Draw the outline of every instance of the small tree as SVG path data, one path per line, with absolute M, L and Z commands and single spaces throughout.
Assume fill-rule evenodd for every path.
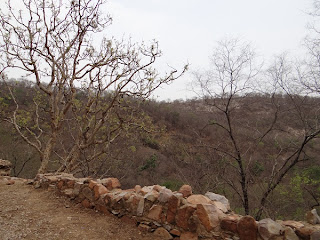
M 214 118 L 210 121 L 206 127 L 212 126 L 217 128 L 224 133 L 227 138 L 227 145 L 222 145 L 218 147 L 214 147 L 216 151 L 221 154 L 230 161 L 230 164 L 237 169 L 239 180 L 241 186 L 239 190 L 234 179 L 225 179 L 229 185 L 233 188 L 240 198 L 246 214 L 249 214 L 250 209 L 248 191 L 248 176 L 244 160 L 244 152 L 240 145 L 239 139 L 236 136 L 237 120 L 234 115 L 234 112 L 237 107 L 237 102 L 247 94 L 251 89 L 253 81 L 259 72 L 259 68 L 254 65 L 255 54 L 250 45 L 246 43 L 242 43 L 239 39 L 228 39 L 219 42 L 213 53 L 211 60 L 212 69 L 204 74 L 199 72 L 195 73 L 195 87 L 198 87 L 197 91 L 203 98 L 205 103 L 209 108 Z M 222 117 L 220 119 L 217 115 Z
M 161 56 L 157 42 L 153 42 L 150 46 L 132 44 L 102 36 L 105 30 L 111 23 L 111 17 L 103 14 L 104 0 L 73 0 L 65 1 L 43 0 L 22 0 L 18 10 L 8 0 L 7 5 L 7 12 L 1 12 L 0 23 L 0 40 L 1 74 L 3 81 L 8 69 L 21 70 L 28 78 L 33 77 L 41 97 L 35 100 L 33 120 L 22 126 L 19 122 L 22 113 L 19 109 L 19 104 L 10 88 L 11 95 L 17 106 L 12 117 L 8 118 L 22 138 L 39 153 L 41 161 L 39 173 L 46 172 L 53 152 L 60 158 L 61 170 L 72 172 L 76 167 L 76 162 L 84 150 L 96 145 L 100 146 L 99 151 L 92 150 L 89 159 L 94 159 L 107 150 L 109 144 L 113 142 L 119 135 L 124 126 L 124 122 L 119 114 L 127 97 L 142 99 L 149 97 L 152 92 L 162 84 L 170 82 L 180 76 L 186 69 L 179 75 L 174 68 L 165 77 L 159 77 L 157 71 L 152 67 L 157 58 Z M 67 134 L 66 129 L 72 129 L 72 143 L 58 153 L 55 149 L 59 140 L 59 136 Z M 84 102 L 79 101 L 80 87 L 85 95 Z

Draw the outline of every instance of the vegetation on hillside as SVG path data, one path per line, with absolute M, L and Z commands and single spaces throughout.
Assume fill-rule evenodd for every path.
M 211 110 L 202 99 L 194 99 L 186 101 L 158 102 L 151 99 L 140 104 L 139 116 L 143 127 L 131 126 L 112 144 L 107 152 L 99 158 L 91 162 L 85 159 L 85 163 L 75 172 L 77 176 L 108 177 L 113 176 L 119 178 L 125 187 L 132 187 L 136 184 L 146 185 L 155 184 L 161 184 L 175 190 L 185 183 L 190 184 L 196 192 L 203 193 L 207 191 L 211 191 L 226 195 L 232 202 L 233 208 L 240 212 L 244 211 L 239 195 L 235 190 L 239 175 L 227 154 L 223 154 L 219 147 L 223 146 L 226 151 L 232 148 L 225 132 L 212 124 L 212 116 L 216 119 L 223 119 L 223 114 Z M 271 174 L 275 174 L 275 168 L 279 166 L 288 154 L 295 149 L 300 140 L 304 130 L 300 122 L 296 120 L 296 114 L 291 99 L 285 95 L 273 95 L 250 94 L 250 96 L 235 98 L 236 107 L 233 112 L 237 128 L 236 137 L 241 149 L 245 149 L 244 160 L 248 182 L 248 192 L 253 215 L 258 209 L 260 196 L 267 188 Z M 320 186 L 319 171 L 319 157 L 320 143 L 318 139 L 314 139 L 304 151 L 304 158 L 294 167 L 269 197 L 264 209 L 264 216 L 268 216 L 280 218 L 302 218 L 305 211 L 310 208 L 319 205 Z M 8 159 L 14 163 L 14 175 L 22 177 L 34 177 L 40 164 L 39 158 L 35 151 L 26 144 L 16 133 L 14 128 L 7 121 L 2 121 L 0 127 L 1 137 L 0 154 L 1 158 Z M 34 85 L 26 85 L 24 81 L 10 82 L 18 97 L 22 112 L 34 113 L 33 98 L 37 96 Z M 60 137 L 50 165 L 49 171 L 56 171 L 59 167 L 59 156 L 73 139 Z M 6 92 L 6 87 L 2 84 L 0 88 L 2 98 L 1 103 L 7 107 L 2 107 L 2 119 L 9 116 L 15 106 L 14 102 Z M 316 114 L 320 104 L 320 98 L 310 97 L 304 99 L 303 115 L 310 116 Z M 274 120 L 275 102 L 277 107 L 278 119 L 271 134 L 262 140 L 257 138 L 257 134 L 264 131 L 270 127 L 269 122 Z
M 312 26 L 311 34 L 306 40 L 308 55 L 303 61 L 292 61 L 285 55 L 276 56 L 271 66 L 264 67 L 250 45 L 237 39 L 224 39 L 218 43 L 212 54 L 210 70 L 193 72 L 193 87 L 200 97 L 184 101 L 158 102 L 149 98 L 155 89 L 176 79 L 187 70 L 187 66 L 179 73 L 174 69 L 170 69 L 167 75 L 160 77 L 153 65 L 161 54 L 156 41 L 149 46 L 138 45 L 109 38 L 102 38 L 98 47 L 93 42 L 92 38 L 106 29 L 112 20 L 101 12 L 104 0 L 92 0 L 70 1 L 66 4 L 36 0 L 25 0 L 23 6 L 25 15 L 9 6 L 7 14 L 0 14 L 0 141 L 0 157 L 13 162 L 13 176 L 34 177 L 36 173 L 53 172 L 68 172 L 80 176 L 104 177 L 115 176 L 128 188 L 137 183 L 144 185 L 161 184 L 176 190 L 184 183 L 190 184 L 196 192 L 212 191 L 226 195 L 232 202 L 233 208 L 241 213 L 254 215 L 258 220 L 263 216 L 301 218 L 306 209 L 319 206 L 320 188 L 319 169 L 320 99 L 319 32 L 316 25 Z M 9 80 L 7 69 L 20 69 L 31 80 Z M 315 5 L 314 18 L 318 17 L 319 5 Z

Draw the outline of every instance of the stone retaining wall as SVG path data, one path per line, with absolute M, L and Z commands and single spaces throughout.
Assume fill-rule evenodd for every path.
M 142 187 L 138 185 L 132 189 L 122 190 L 120 182 L 115 178 L 98 179 L 82 178 L 74 178 L 73 175 L 67 174 L 54 175 L 52 174 L 38 174 L 33 184 L 37 189 L 38 187 L 55 189 L 61 194 L 80 204 L 86 208 L 93 208 L 106 214 L 111 213 L 121 218 L 129 218 L 137 223 L 138 228 L 142 231 L 148 231 L 152 232 L 161 239 L 174 239 L 189 240 L 194 239 L 239 240 L 297 240 L 301 239 L 312 240 L 320 240 L 320 226 L 294 221 L 274 221 L 270 219 L 264 219 L 258 222 L 254 220 L 251 216 L 241 216 L 231 211 L 228 200 L 223 196 L 208 192 L 204 195 L 192 194 L 192 190 L 190 186 L 184 185 L 178 192 L 174 192 L 162 186 L 157 185 Z
M 4 160 L 0 159 L 0 176 L 10 176 L 11 169 L 12 165 L 10 161 L 6 160 Z

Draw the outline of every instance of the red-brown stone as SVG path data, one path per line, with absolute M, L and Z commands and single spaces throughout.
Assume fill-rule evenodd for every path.
M 88 208 L 92 208 L 92 206 L 89 200 L 85 199 L 81 202 L 81 203 L 83 207 Z
M 101 182 L 105 187 L 107 187 L 108 190 L 112 190 L 114 189 L 121 188 L 121 186 L 120 181 L 116 178 L 105 178 L 107 179 L 102 179 Z
M 191 204 L 210 204 L 211 202 L 211 200 L 207 197 L 203 195 L 197 194 L 196 195 L 192 195 L 187 198 L 187 202 Z
M 98 183 L 97 182 L 93 180 L 89 180 L 89 187 L 90 189 L 94 189 L 94 188 Z
M 189 185 L 183 185 L 179 190 L 179 191 L 177 192 L 182 193 L 183 197 L 185 198 L 190 196 L 191 194 L 192 196 L 192 187 Z
M 190 218 L 194 212 L 196 210 L 194 206 L 190 205 L 186 205 L 177 210 L 176 221 L 177 226 L 180 227 L 185 230 L 188 231 L 190 227 L 192 227 L 190 222 L 189 221 Z
M 154 220 L 158 222 L 161 221 L 162 209 L 163 209 L 162 205 L 153 205 L 150 209 L 148 214 L 147 217 L 148 218 Z
M 195 233 L 187 232 L 185 232 L 181 234 L 180 239 L 181 240 L 198 240 L 198 235 Z
M 180 204 L 180 201 L 178 197 L 174 195 L 173 195 L 169 198 L 168 203 L 167 218 L 167 222 L 169 223 L 173 223 L 175 222 L 175 218 L 177 210 Z
M 101 184 L 96 184 L 94 187 L 94 195 L 95 199 L 97 199 L 102 195 L 109 192 L 107 188 Z
M 66 182 L 67 189 L 68 188 L 73 188 L 75 184 L 75 180 L 70 180 Z
M 230 215 L 232 216 L 227 216 L 222 219 L 220 224 L 222 229 L 228 231 L 235 233 L 239 232 L 237 230 L 237 225 L 239 220 L 239 216 L 235 215 Z
M 244 216 L 238 221 L 237 228 L 240 239 L 241 240 L 257 240 L 257 231 L 258 227 L 256 222 L 254 218 L 250 216 Z
M 64 181 L 63 180 L 59 180 L 57 184 L 57 188 L 60 190 L 62 190 L 62 189 L 64 185 Z
M 311 228 L 307 227 L 304 227 L 296 229 L 296 233 L 299 238 L 304 240 L 308 240 L 310 239 L 310 235 L 315 231 Z
M 169 232 L 173 235 L 176 236 L 180 236 L 181 234 L 181 232 L 180 231 L 176 229 L 173 229 Z
M 218 210 L 215 205 L 207 204 L 198 204 L 197 207 L 196 213 L 201 223 L 205 228 L 208 232 L 209 232 L 219 225 L 220 224 Z
M 173 239 L 173 238 L 169 232 L 164 228 L 162 227 L 157 228 L 154 232 L 154 234 L 157 238 L 158 237 L 163 240 L 168 240 Z

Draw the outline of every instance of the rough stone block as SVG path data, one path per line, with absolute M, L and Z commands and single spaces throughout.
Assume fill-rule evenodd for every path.
M 191 217 L 196 209 L 194 205 L 185 205 L 177 210 L 176 221 L 177 226 L 180 227 L 186 231 L 188 231 L 191 226 L 189 225 L 191 224 L 193 224 L 189 221 Z
M 179 190 L 179 191 L 177 192 L 182 193 L 183 197 L 185 198 L 190 196 L 191 194 L 192 196 L 192 187 L 189 185 L 183 185 Z
M 238 223 L 237 228 L 240 239 L 241 240 L 256 240 L 257 238 L 258 227 L 256 222 L 254 218 L 250 216 L 245 216 L 241 218 Z

